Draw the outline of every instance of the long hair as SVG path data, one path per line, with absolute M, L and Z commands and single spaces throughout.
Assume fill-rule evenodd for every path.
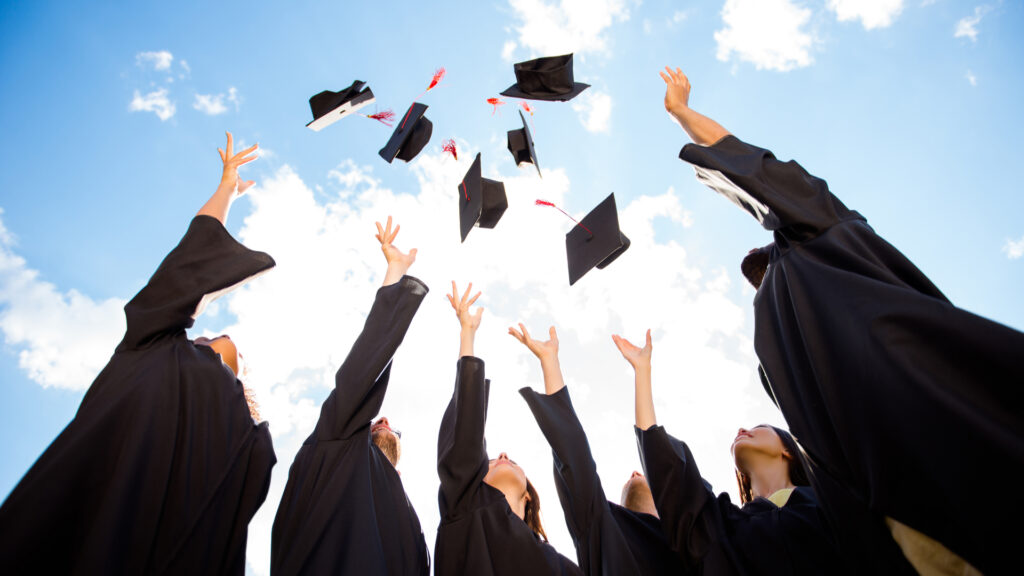
M 795 439 L 789 432 L 773 426 L 768 426 L 774 430 L 779 437 L 784 448 L 791 456 L 788 462 L 788 472 L 791 483 L 795 486 L 810 486 L 809 476 L 806 469 L 807 463 L 802 450 L 797 443 Z M 751 479 L 737 468 L 736 473 L 741 503 L 746 504 L 753 501 L 754 497 L 752 492 Z
M 549 542 L 542 525 L 540 515 L 540 501 L 538 493 L 528 478 L 526 482 L 527 492 L 529 497 L 525 505 L 524 514 L 524 520 L 531 530 L 545 541 Z

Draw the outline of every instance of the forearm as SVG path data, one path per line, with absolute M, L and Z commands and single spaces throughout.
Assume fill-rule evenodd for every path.
M 565 386 L 563 376 L 560 367 L 559 360 L 557 356 L 541 358 L 541 367 L 543 375 L 545 387 L 545 393 L 549 395 L 556 393 Z
M 651 371 L 650 366 L 640 366 L 635 368 L 635 413 L 636 427 L 642 430 L 647 430 L 652 426 L 656 425 L 656 421 L 651 383 Z
M 226 183 L 222 182 L 208 201 L 202 206 L 196 215 L 205 215 L 213 217 L 220 221 L 222 225 L 226 225 L 229 210 L 234 197 L 234 188 Z
M 386 287 L 397 283 L 406 273 L 409 267 L 407 264 L 396 262 L 389 262 L 382 286 Z
M 713 120 L 687 107 L 680 106 L 673 109 L 671 113 L 695 143 L 704 146 L 710 146 L 730 134 L 725 128 Z
M 470 357 L 474 357 L 474 350 L 475 330 L 467 327 L 463 327 L 460 334 L 460 358 Z

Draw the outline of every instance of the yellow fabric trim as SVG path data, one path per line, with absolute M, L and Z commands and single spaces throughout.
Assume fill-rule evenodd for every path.
M 768 497 L 768 500 L 775 504 L 777 507 L 782 508 L 787 502 L 795 488 L 792 487 L 779 490 Z
M 921 576 L 982 576 L 982 573 L 937 541 L 918 531 L 886 516 L 886 523 L 890 530 L 894 539 L 902 550 L 905 556 Z

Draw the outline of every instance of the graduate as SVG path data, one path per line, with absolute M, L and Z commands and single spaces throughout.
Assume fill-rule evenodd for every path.
M 544 378 L 545 394 L 540 394 L 528 387 L 520 390 L 552 448 L 555 482 L 568 527 L 577 551 L 578 565 L 587 576 L 678 575 L 685 572 L 684 564 L 671 550 L 662 530 L 650 487 L 642 474 L 634 472 L 623 487 L 621 505 L 606 500 L 586 436 L 573 408 L 568 389 L 564 384 L 558 356 L 558 338 L 554 326 L 549 329 L 549 340 L 541 341 L 532 338 L 521 322 L 518 330 L 510 326 L 509 333 L 527 347 L 539 359 Z
M 442 420 L 438 442 L 439 506 L 441 518 L 435 545 L 435 576 L 511 576 L 582 575 L 581 569 L 559 553 L 549 544 L 541 522 L 539 496 L 521 468 L 503 452 L 495 459 L 488 459 L 484 435 L 490 383 L 485 377 L 483 360 L 474 356 L 474 339 L 481 320 L 483 308 L 471 313 L 470 308 L 480 296 L 479 292 L 470 298 L 472 283 L 460 298 L 454 281 L 449 299 L 461 326 L 460 349 L 454 393 Z
M 240 379 L 241 356 L 228 336 L 190 340 L 186 332 L 209 301 L 275 266 L 269 255 L 247 249 L 232 238 L 224 227 L 231 203 L 254 183 L 240 180 L 237 168 L 256 159 L 256 145 L 236 154 L 230 132 L 225 150 L 220 152 L 223 168 L 220 186 L 193 219 L 180 243 L 169 253 L 141 291 L 125 305 L 126 332 L 107 365 L 90 386 L 74 418 L 33 465 L 0 508 L 0 565 L 6 574 L 244 574 L 247 525 L 266 497 L 275 456 L 267 423 L 260 423 Z
M 401 451 L 400 436 L 385 417 L 375 420 L 387 391 L 392 360 L 429 288 L 423 282 L 405 274 L 416 258 L 416 248 L 404 254 L 393 243 L 400 229 L 389 217 L 384 228 L 377 222 L 377 237 L 388 265 L 382 287 L 378 290 L 362 331 L 336 375 L 335 386 L 323 404 L 317 426 L 296 454 L 272 529 L 271 570 L 273 574 L 412 575 L 429 575 L 430 561 L 418 517 L 406 495 L 397 467 Z
M 812 480 L 848 561 L 862 573 L 886 573 L 897 562 L 885 540 L 884 518 L 904 553 L 919 571 L 965 568 L 964 560 L 986 574 L 997 574 L 1016 563 L 1017 532 L 1004 529 L 1006 510 L 978 500 L 977 491 L 1024 465 L 1024 387 L 1018 361 L 1024 348 L 1023 333 L 954 307 L 920 270 L 829 191 L 828 185 L 795 162 L 780 162 L 770 151 L 747 144 L 689 106 L 690 82 L 680 70 L 665 69 L 665 107 L 696 143 L 683 146 L 680 158 L 696 167 L 698 179 L 740 205 L 774 235 L 774 245 L 750 255 L 764 264 L 747 268 L 764 274 L 754 300 L 755 342 L 764 386 L 814 463 Z
M 642 462 L 648 478 L 663 530 L 672 548 L 689 572 L 707 575 L 727 574 L 807 576 L 848 573 L 838 554 L 813 490 L 809 486 L 802 455 L 792 436 L 784 430 L 764 425 L 748 429 L 740 428 L 731 448 L 739 481 L 742 507 L 734 505 L 726 492 L 715 496 L 710 485 L 703 479 L 687 445 L 671 436 L 656 422 L 651 381 L 652 340 L 648 329 L 645 346 L 641 348 L 616 335 L 612 337 L 623 356 L 634 369 L 636 434 Z

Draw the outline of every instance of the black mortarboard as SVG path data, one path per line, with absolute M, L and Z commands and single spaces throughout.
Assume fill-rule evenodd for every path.
M 338 120 L 375 101 L 374 95 L 368 86 L 364 90 L 365 82 L 356 80 L 348 87 L 337 92 L 326 90 L 311 97 L 309 101 L 314 120 L 305 125 L 315 131 L 319 131 Z
M 768 268 L 771 250 L 774 246 L 774 243 L 765 246 L 751 250 L 744 258 L 741 263 L 741 272 L 752 286 L 756 289 L 759 289 Z
M 510 97 L 550 101 L 570 101 L 590 85 L 573 81 L 573 53 L 550 57 L 544 57 L 514 64 L 514 70 L 517 82 L 500 94 Z
M 523 113 L 518 111 L 523 123 L 523 128 L 514 130 L 508 131 L 507 136 L 508 148 L 515 159 L 517 167 L 523 162 L 532 163 L 536 168 L 539 175 L 541 175 L 533 140 Z
M 463 243 L 472 228 L 476 225 L 485 228 L 494 228 L 508 206 L 507 198 L 503 182 L 482 178 L 481 173 L 481 154 L 478 153 L 458 189 L 459 197 L 460 231 Z
M 390 164 L 396 157 L 407 162 L 411 161 L 423 148 L 428 142 L 432 134 L 432 124 L 424 115 L 428 106 L 422 103 L 414 102 L 398 124 L 386 145 L 379 152 L 380 156 Z
M 614 196 L 613 192 L 566 234 L 566 247 L 570 285 L 572 285 L 595 266 L 599 269 L 605 268 L 630 247 L 630 241 L 620 230 Z

